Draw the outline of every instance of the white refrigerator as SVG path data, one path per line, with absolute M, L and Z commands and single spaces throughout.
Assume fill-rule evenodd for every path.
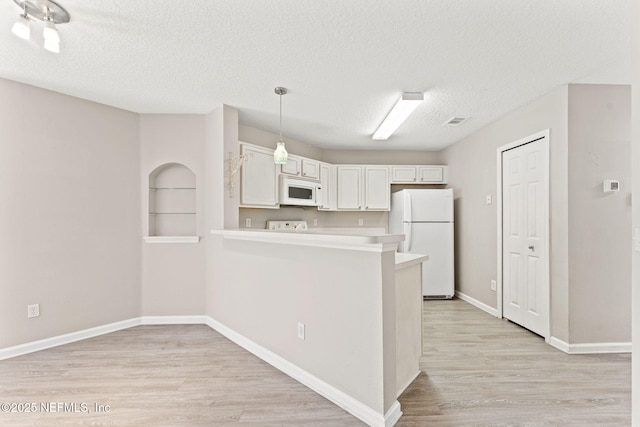
M 405 234 L 405 240 L 399 244 L 398 252 L 414 253 L 428 255 L 429 259 L 422 264 L 422 292 L 424 298 L 443 299 L 453 298 L 454 292 L 454 201 L 452 189 L 405 189 L 392 194 L 391 201 L 391 209 L 389 217 L 389 233 L 394 234 Z

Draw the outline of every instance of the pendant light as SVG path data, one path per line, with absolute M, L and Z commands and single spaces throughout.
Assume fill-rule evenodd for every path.
M 280 130 L 279 139 L 276 148 L 274 152 L 274 164 L 286 164 L 288 156 L 282 136 L 282 96 L 287 94 L 287 89 L 283 87 L 275 87 L 275 94 L 279 95 L 280 101 Z

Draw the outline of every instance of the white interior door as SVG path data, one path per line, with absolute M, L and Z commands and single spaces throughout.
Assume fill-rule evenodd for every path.
M 502 152 L 502 259 L 503 273 L 502 278 L 503 316 L 516 323 L 546 338 L 549 336 L 549 267 L 548 244 L 549 204 L 549 181 L 548 136 L 544 136 L 533 141 Z

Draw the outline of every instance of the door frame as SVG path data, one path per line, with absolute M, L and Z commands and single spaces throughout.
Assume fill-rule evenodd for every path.
M 548 316 L 547 329 L 544 335 L 545 341 L 549 342 L 550 336 L 551 314 L 551 309 L 550 254 L 550 203 L 551 199 L 550 186 L 550 154 L 549 143 L 550 129 L 544 130 L 497 148 L 496 154 L 497 176 L 497 201 L 496 205 L 497 217 L 497 318 L 503 318 L 503 217 L 502 213 L 503 209 L 502 183 L 503 177 L 503 152 L 507 151 L 532 142 L 542 139 L 546 139 L 546 144 L 543 144 L 542 153 L 546 160 L 546 178 L 549 188 L 547 192 L 548 197 L 547 204 L 547 209 L 544 221 L 546 237 L 545 241 L 546 269 L 545 273 L 548 290 Z

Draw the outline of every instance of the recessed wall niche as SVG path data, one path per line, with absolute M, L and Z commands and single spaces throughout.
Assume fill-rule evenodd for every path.
M 149 236 L 196 236 L 196 175 L 185 165 L 178 163 L 168 163 L 155 168 L 149 176 Z

